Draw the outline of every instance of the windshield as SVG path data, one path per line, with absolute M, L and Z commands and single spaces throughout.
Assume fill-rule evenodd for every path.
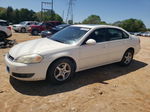
M 55 41 L 56 41 L 67 44 L 74 44 L 78 42 L 90 29 L 88 28 L 77 27 L 71 26 L 72 27 L 68 27 L 62 30 L 55 34 L 50 37 L 49 38 Z
M 43 22 L 36 24 L 39 25 L 39 26 L 43 24 Z
M 22 22 L 19 24 L 24 25 L 26 24 L 26 22 Z
M 61 25 L 56 26 L 56 28 L 61 30 L 62 29 L 70 25 L 66 24 L 63 24 Z

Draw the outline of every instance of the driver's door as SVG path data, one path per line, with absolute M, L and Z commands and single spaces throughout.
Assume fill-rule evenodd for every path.
M 98 29 L 92 32 L 82 45 L 80 46 L 79 55 L 79 61 L 80 59 L 79 64 L 80 62 L 79 67 L 82 71 L 82 69 L 86 69 L 89 68 L 94 67 L 108 63 L 108 61 L 107 61 L 109 57 L 108 56 L 108 51 L 107 49 L 108 45 L 107 47 L 106 35 L 105 33 L 106 29 L 100 28 L 102 29 Z M 92 45 L 87 45 L 86 42 L 88 39 L 92 39 L 96 40 L 96 44 Z

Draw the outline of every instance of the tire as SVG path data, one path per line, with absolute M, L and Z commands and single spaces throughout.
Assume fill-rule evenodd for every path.
M 121 67 L 122 66 L 126 66 L 130 65 L 133 60 L 134 51 L 132 50 L 127 50 L 124 54 L 122 60 L 120 62 Z
M 37 35 L 39 34 L 38 30 L 33 30 L 31 33 L 31 34 L 36 36 Z
M 17 33 L 19 32 L 17 30 L 13 30 Z
M 49 82 L 50 80 L 50 83 L 55 84 L 61 84 L 71 79 L 73 75 L 75 72 L 75 64 L 70 60 L 66 58 L 62 59 L 60 59 L 56 61 L 53 63 L 52 64 L 48 69 L 46 78 Z
M 4 32 L 0 32 L 0 41 L 6 40 L 5 39 L 7 36 Z
M 26 31 L 26 29 L 25 28 L 21 28 L 21 33 L 25 33 Z

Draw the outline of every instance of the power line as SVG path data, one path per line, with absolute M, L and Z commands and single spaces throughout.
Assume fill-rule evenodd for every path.
M 73 16 L 74 18 L 73 11 L 73 2 L 76 0 L 69 0 L 69 4 L 67 13 L 66 22 L 67 24 L 69 19 L 70 20 L 71 20 L 73 23 Z M 69 18 L 70 16 L 70 19 Z

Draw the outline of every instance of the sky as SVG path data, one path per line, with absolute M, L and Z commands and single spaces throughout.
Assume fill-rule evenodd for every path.
M 150 0 L 75 0 L 74 3 L 73 7 L 74 13 L 74 22 L 82 22 L 84 19 L 93 14 L 99 15 L 100 16 L 102 21 L 106 21 L 108 23 L 112 23 L 118 21 L 124 20 L 126 19 L 133 18 L 142 20 L 145 24 L 147 28 L 150 28 Z M 26 8 L 31 9 L 37 12 L 41 10 L 41 3 L 42 1 L 47 2 L 51 2 L 51 0 L 0 0 L 0 7 L 6 7 L 11 6 L 16 9 L 16 8 L 20 9 L 21 8 Z M 64 11 L 64 18 L 66 18 L 68 6 L 68 1 L 70 0 L 54 0 L 54 8 L 55 12 L 62 16 Z

